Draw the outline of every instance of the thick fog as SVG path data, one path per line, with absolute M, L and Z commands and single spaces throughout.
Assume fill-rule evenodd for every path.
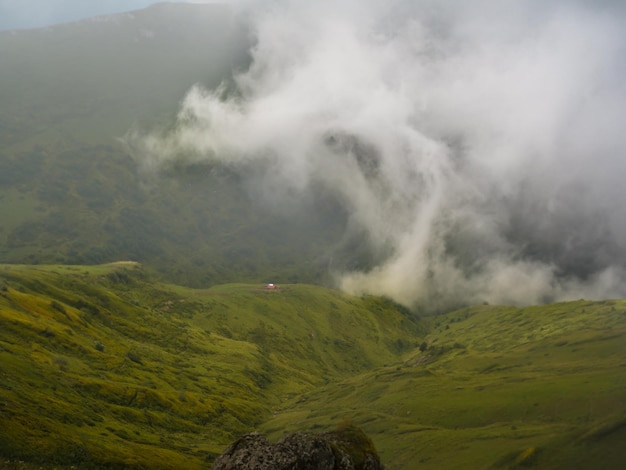
M 405 304 L 445 308 L 453 304 L 482 302 L 525 304 L 569 298 L 600 298 L 626 295 L 626 72 L 626 21 L 620 2 L 548 1 L 478 1 L 286 0 L 244 3 L 240 12 L 250 26 L 254 42 L 251 67 L 217 90 L 192 89 L 184 100 L 175 130 L 142 137 L 142 164 L 148 168 L 175 159 L 220 161 L 237 166 L 255 165 L 265 168 L 262 184 L 273 204 L 315 190 L 334 195 L 351 215 L 350 225 L 363 232 L 378 264 L 368 271 L 336 272 L 338 284 L 348 292 L 383 294 Z

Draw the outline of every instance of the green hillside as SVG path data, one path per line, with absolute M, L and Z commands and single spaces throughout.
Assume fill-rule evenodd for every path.
M 358 299 L 325 288 L 305 285 L 284 285 L 269 291 L 262 285 L 230 284 L 199 291 L 156 282 L 136 263 L 126 262 L 100 266 L 0 266 L 0 283 L 0 456 L 45 464 L 163 468 L 201 468 L 241 433 L 252 430 L 268 419 L 282 403 L 322 385 L 400 360 L 401 354 L 414 349 L 423 327 L 404 311 L 388 301 L 375 298 Z
M 0 271 L 0 412 L 3 423 L 0 432 L 0 456 L 40 464 L 166 468 L 198 468 L 210 466 L 211 458 L 242 433 L 257 429 L 275 438 L 293 430 L 332 430 L 338 423 L 352 421 L 370 435 L 389 469 L 429 468 L 618 468 L 626 455 L 621 443 L 626 436 L 626 301 L 574 302 L 527 308 L 476 306 L 421 322 L 388 300 L 372 297 L 356 298 L 316 286 L 293 284 L 269 291 L 263 284 L 228 284 L 201 290 L 160 283 L 136 263 L 126 262 L 97 266 L 1 266 Z
M 443 469 L 526 468 L 556 469 L 589 468 L 620 468 L 626 458 L 626 449 L 623 445 L 626 433 L 626 301 L 591 302 L 581 301 L 526 308 L 481 306 L 464 309 L 438 317 L 419 349 L 405 355 L 403 363 L 377 369 L 319 388 L 302 399 L 285 404 L 271 420 L 263 424 L 262 429 L 276 437 L 288 430 L 325 428 L 340 419 L 351 419 L 372 437 L 385 463 L 392 469 Z

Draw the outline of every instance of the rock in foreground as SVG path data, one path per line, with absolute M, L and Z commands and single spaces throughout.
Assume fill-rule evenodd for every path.
M 384 470 L 372 442 L 358 427 L 347 426 L 335 431 L 318 434 L 298 432 L 287 436 L 272 445 L 266 437 L 258 433 L 246 434 L 230 446 L 214 461 L 213 470 Z

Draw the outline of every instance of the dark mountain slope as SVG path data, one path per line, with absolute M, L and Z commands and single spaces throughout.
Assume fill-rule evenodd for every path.
M 146 9 L 129 13 L 100 17 L 48 28 L 0 33 L 0 86 L 2 101 L 0 116 L 0 144 L 5 147 L 33 142 L 71 145 L 77 142 L 110 142 L 126 132 L 136 122 L 154 121 L 159 115 L 171 113 L 190 86 L 198 82 L 211 87 L 230 77 L 234 69 L 245 66 L 246 58 L 244 42 L 245 36 L 235 23 L 229 8 L 220 5 L 158 4 Z
M 187 90 L 196 82 L 214 88 L 247 64 L 247 34 L 223 5 L 158 4 L 145 10 L 41 29 L 0 33 L 0 261 L 6 262 L 91 264 L 126 259 L 139 261 L 174 281 L 197 286 L 234 281 L 323 281 L 331 258 L 343 239 L 346 215 L 335 202 L 322 196 L 315 201 L 303 201 L 296 212 L 271 209 L 251 193 L 249 175 L 216 165 L 199 165 L 183 168 L 171 167 L 146 179 L 118 139 L 132 129 L 152 129 L 170 125 Z

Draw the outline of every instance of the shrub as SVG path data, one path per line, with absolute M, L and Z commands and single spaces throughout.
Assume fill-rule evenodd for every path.
M 67 314 L 66 310 L 63 305 L 58 302 L 54 300 L 50 303 L 50 307 L 55 310 L 61 313 L 66 315 Z
M 41 335 L 47 338 L 51 338 L 55 336 L 56 334 L 48 328 L 47 327 L 42 331 L 40 333 Z
M 52 363 L 58 366 L 60 370 L 64 372 L 68 370 L 69 366 L 68 360 L 64 357 L 60 356 L 56 356 L 52 361 Z
M 138 353 L 132 350 L 127 353 L 128 360 L 129 359 L 133 362 L 143 365 L 143 363 Z
M 515 464 L 522 466 L 531 466 L 535 462 L 537 453 L 537 449 L 533 447 L 530 447 L 521 452 L 516 459 Z

